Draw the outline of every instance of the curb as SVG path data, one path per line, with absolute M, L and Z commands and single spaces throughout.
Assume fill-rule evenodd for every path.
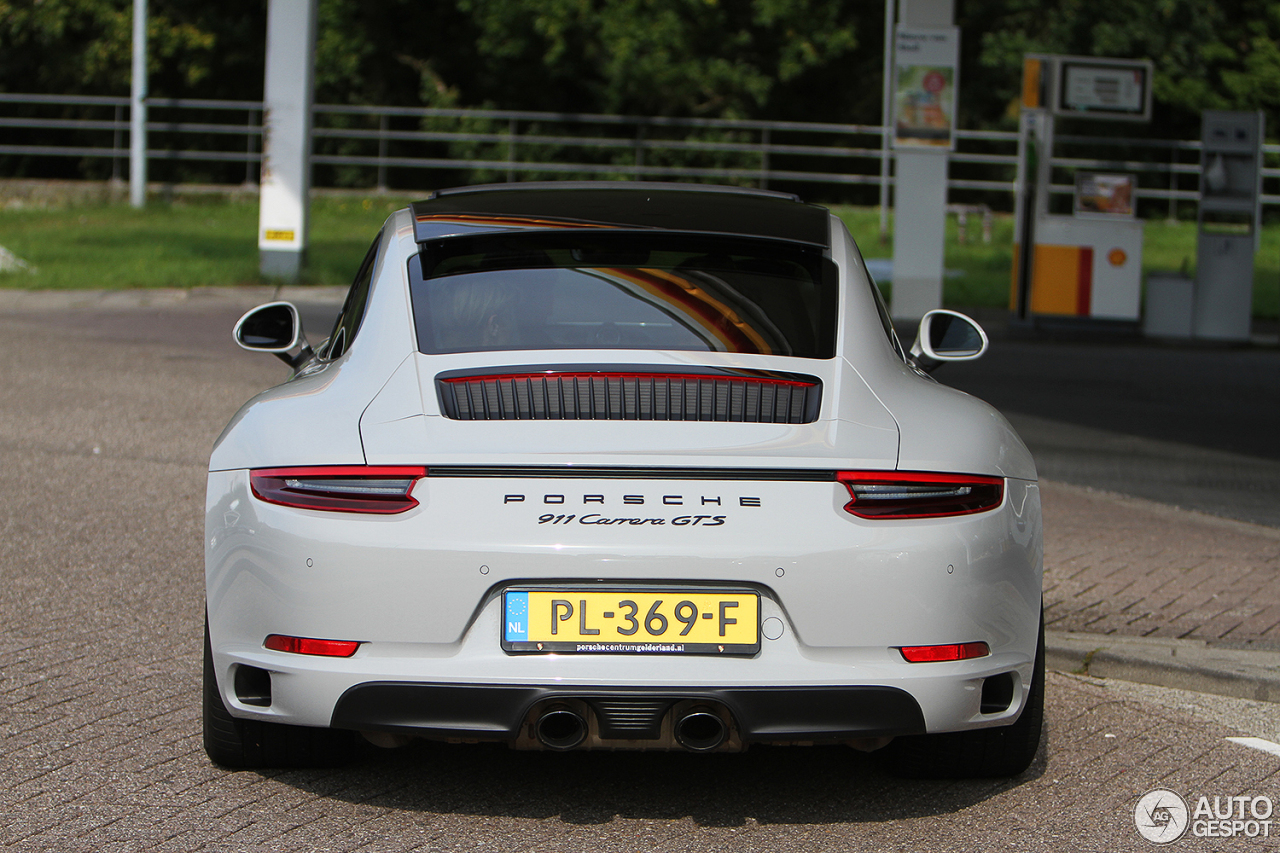
M 1280 650 L 1215 646 L 1203 640 L 1139 637 L 1046 631 L 1046 666 L 1055 671 L 1122 680 L 1263 702 L 1280 703 Z

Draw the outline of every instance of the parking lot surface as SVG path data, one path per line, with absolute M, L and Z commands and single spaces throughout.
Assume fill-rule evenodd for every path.
M 216 432 L 249 395 L 284 378 L 285 367 L 272 358 L 240 353 L 230 342 L 230 327 L 254 293 L 160 304 L 25 310 L 0 316 L 0 790 L 0 844 L 16 850 L 98 851 L 707 850 L 1151 850 L 1135 829 L 1134 804 L 1147 791 L 1162 786 L 1187 797 L 1263 796 L 1280 803 L 1280 757 L 1225 739 L 1236 735 L 1273 738 L 1274 704 L 1135 691 L 1124 684 L 1059 673 L 1049 675 L 1046 739 L 1031 771 L 1019 779 L 989 782 L 910 782 L 883 777 L 866 756 L 843 747 L 760 748 L 738 755 L 516 752 L 490 745 L 419 743 L 397 751 L 373 750 L 345 769 L 300 772 L 228 772 L 210 765 L 200 745 L 203 469 Z M 1099 633 L 1185 636 L 1264 646 L 1277 640 L 1280 540 L 1275 531 L 1073 486 L 1046 483 L 1046 605 L 1056 628 Z M 1275 849 L 1280 832 L 1279 815 L 1269 838 L 1185 838 L 1186 850 Z

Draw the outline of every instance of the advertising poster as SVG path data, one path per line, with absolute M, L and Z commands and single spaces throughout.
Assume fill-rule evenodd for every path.
M 1080 216 L 1116 216 L 1132 218 L 1134 214 L 1133 198 L 1135 183 L 1134 175 L 1127 174 L 1105 173 L 1096 173 L 1077 171 L 1075 177 L 1075 215 Z
M 959 31 L 958 27 L 938 28 L 920 28 L 899 26 L 896 31 L 895 60 L 895 147 L 949 151 L 954 147 Z

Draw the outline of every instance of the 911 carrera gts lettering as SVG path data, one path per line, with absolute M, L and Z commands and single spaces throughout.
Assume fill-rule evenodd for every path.
M 651 525 L 664 525 L 667 520 L 660 518 L 609 518 L 593 513 L 578 518 L 575 514 L 561 515 L 545 514 L 538 517 L 538 524 L 570 524 L 577 518 L 579 524 L 612 525 L 610 524 Z
M 593 513 L 579 517 L 575 514 L 548 514 L 538 516 L 538 524 L 571 524 L 576 519 L 579 524 L 590 525 L 648 525 L 659 526 L 667 524 L 667 518 L 646 518 L 630 517 L 612 518 Z M 699 526 L 710 527 L 721 526 L 726 523 L 726 516 L 720 515 L 711 516 L 707 515 L 686 516 L 673 517 L 669 522 L 675 526 Z

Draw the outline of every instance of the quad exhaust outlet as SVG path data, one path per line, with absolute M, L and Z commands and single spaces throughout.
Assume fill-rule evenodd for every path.
M 555 706 L 544 712 L 538 719 L 535 725 L 535 733 L 538 741 L 546 748 L 559 751 L 571 750 L 581 744 L 586 737 L 588 730 L 587 722 L 582 715 L 565 706 Z
M 695 707 L 678 718 L 674 726 L 674 732 L 677 742 L 688 751 L 703 752 L 714 750 L 724 743 L 728 735 L 728 728 L 720 715 L 705 707 Z

